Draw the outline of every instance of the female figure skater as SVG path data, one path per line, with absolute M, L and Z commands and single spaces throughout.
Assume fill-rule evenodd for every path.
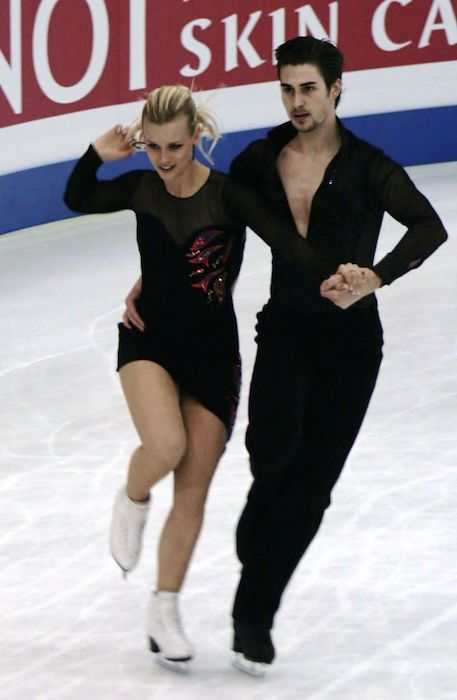
M 70 208 L 81 213 L 112 212 L 130 208 L 135 212 L 143 282 L 137 306 L 145 325 L 145 331 L 119 324 L 118 368 L 122 387 L 141 444 L 131 456 L 126 486 L 121 487 L 114 504 L 110 536 L 111 554 L 126 575 L 138 564 L 142 546 L 142 535 L 151 502 L 150 489 L 166 475 L 173 473 L 174 488 L 173 504 L 160 537 L 156 591 L 151 595 L 147 616 L 147 630 L 151 651 L 159 654 L 159 660 L 185 667 L 194 653 L 180 621 L 178 598 L 202 524 L 208 488 L 233 426 L 239 397 L 240 365 L 237 328 L 231 293 L 242 259 L 246 224 L 289 261 L 298 263 L 322 281 L 336 269 L 333 261 L 322 260 L 296 231 L 290 219 L 282 220 L 268 212 L 253 193 L 241 188 L 223 174 L 210 169 L 192 156 L 203 135 L 218 140 L 217 127 L 211 115 L 197 106 L 189 89 L 182 86 L 163 86 L 150 93 L 142 112 L 140 141 L 133 142 L 129 130 L 118 125 L 97 138 L 74 167 L 66 188 L 65 201 Z M 109 181 L 98 181 L 96 173 L 103 162 L 129 157 L 137 146 L 145 150 L 154 169 L 134 170 Z

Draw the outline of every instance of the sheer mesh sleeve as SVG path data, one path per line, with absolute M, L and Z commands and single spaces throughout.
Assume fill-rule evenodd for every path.
M 374 268 L 384 284 L 388 284 L 409 271 L 418 267 L 447 239 L 447 234 L 439 217 L 425 196 L 419 192 L 403 168 L 380 152 L 372 164 L 370 176 L 371 183 L 383 209 L 399 222 L 407 227 L 407 231 L 392 251 L 387 254 Z
M 224 188 L 224 202 L 230 215 L 233 220 L 250 228 L 274 250 L 278 252 L 286 261 L 300 265 L 321 281 L 333 273 L 335 266 L 334 262 L 328 260 L 315 251 L 305 238 L 300 235 L 288 219 L 281 217 L 275 212 L 267 207 L 262 199 L 252 189 L 244 187 L 227 178 Z
M 97 170 L 104 163 L 91 145 L 86 152 L 76 164 L 68 180 L 63 200 L 70 209 L 83 213 L 103 213 L 112 212 L 133 208 L 133 197 L 142 171 L 131 171 L 111 180 L 102 181 L 97 179 Z

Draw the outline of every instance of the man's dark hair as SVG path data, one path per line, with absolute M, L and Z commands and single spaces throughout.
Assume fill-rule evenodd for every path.
M 285 42 L 275 49 L 278 78 L 280 78 L 281 68 L 287 65 L 313 64 L 317 67 L 323 78 L 328 90 L 329 90 L 336 80 L 342 77 L 344 59 L 343 55 L 335 45 L 327 40 L 319 39 L 309 36 L 299 36 Z M 337 106 L 340 100 L 340 95 L 335 99 L 335 106 Z

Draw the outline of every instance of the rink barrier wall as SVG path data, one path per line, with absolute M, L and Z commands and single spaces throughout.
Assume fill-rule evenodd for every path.
M 345 55 L 343 98 L 337 112 L 355 132 L 380 146 L 404 165 L 457 160 L 455 131 L 457 96 L 457 0 L 263 0 L 219 2 L 212 0 L 43 0 L 0 0 L 0 234 L 73 215 L 63 206 L 62 191 L 72 164 L 92 138 L 113 124 L 129 124 L 141 110 L 145 92 L 161 84 L 182 82 L 196 91 L 196 99 L 211 107 L 225 136 L 217 150 L 216 167 L 225 171 L 231 159 L 245 144 L 285 118 L 279 94 L 274 49 L 289 37 L 299 35 L 330 39 Z M 119 166 L 104 169 L 108 178 Z M 126 168 L 136 167 L 140 160 L 132 160 Z
M 457 120 L 457 106 L 343 118 L 347 127 L 363 138 L 380 147 L 396 160 L 405 166 L 457 160 L 457 143 L 455 127 Z M 75 161 L 69 161 L 33 168 L 0 176 L 0 190 L 1 234 L 51 221 L 68 218 L 75 215 L 63 203 L 62 196 L 66 181 Z M 268 128 L 234 132 L 226 134 L 218 145 L 214 155 L 216 168 L 227 172 L 231 159 L 251 141 L 264 135 Z M 102 166 L 101 176 L 109 178 L 131 169 L 148 166 L 146 156 L 139 154 L 130 161 Z

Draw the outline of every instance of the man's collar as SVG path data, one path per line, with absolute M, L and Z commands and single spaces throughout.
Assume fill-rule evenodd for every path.
M 276 150 L 280 150 L 286 145 L 297 135 L 297 131 L 293 125 L 290 121 L 288 121 L 277 126 L 273 128 L 267 132 L 267 139 L 272 143 Z

